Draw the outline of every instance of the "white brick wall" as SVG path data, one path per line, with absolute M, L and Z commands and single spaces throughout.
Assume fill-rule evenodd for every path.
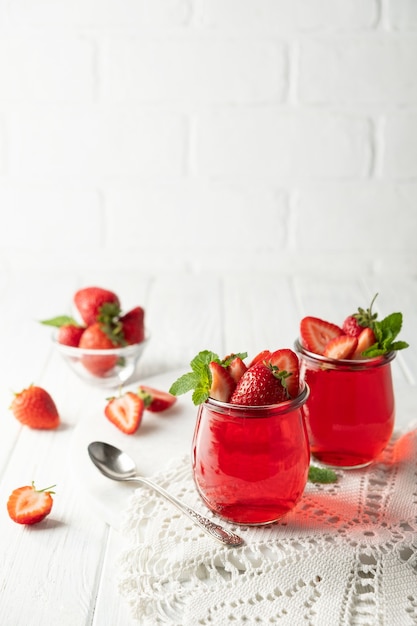
M 152 269 L 273 268 L 284 271 L 389 272 L 417 273 L 417 0 L 153 0 L 0 0 L 0 268 L 50 267 L 79 269 L 105 267 Z

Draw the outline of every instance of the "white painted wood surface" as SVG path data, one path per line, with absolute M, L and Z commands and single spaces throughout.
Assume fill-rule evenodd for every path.
M 99 518 L 89 506 L 82 484 L 76 484 L 71 470 L 73 438 L 79 424 L 103 399 L 103 391 L 88 387 L 74 376 L 52 350 L 48 329 L 38 324 L 39 320 L 69 311 L 72 294 L 78 287 L 95 284 L 115 290 L 120 296 L 124 309 L 140 304 L 145 307 L 151 340 L 138 370 L 139 377 L 144 378 L 174 369 L 187 368 L 190 360 L 200 349 L 209 348 L 222 354 L 245 350 L 251 355 L 264 348 L 292 347 L 301 317 L 308 314 L 320 316 L 340 324 L 348 313 L 369 302 L 378 291 L 377 308 L 381 316 L 399 309 L 404 315 L 402 338 L 410 343 L 410 348 L 397 356 L 393 366 L 398 405 L 397 422 L 401 427 L 417 416 L 416 385 L 417 373 L 417 280 L 401 276 L 364 277 L 286 276 L 274 272 L 262 273 L 125 273 L 97 272 L 83 274 L 51 273 L 0 273 L 1 325 L 0 448 L 0 625 L 5 626 L 133 626 L 128 610 L 118 593 L 116 582 L 117 560 L 123 549 L 123 537 Z M 55 399 L 62 416 L 62 425 L 57 431 L 34 431 L 20 425 L 9 411 L 13 391 L 18 391 L 31 383 L 45 387 Z M 7 516 L 6 501 L 12 489 L 33 481 L 42 486 L 57 483 L 53 512 L 43 523 L 31 528 L 16 525 Z

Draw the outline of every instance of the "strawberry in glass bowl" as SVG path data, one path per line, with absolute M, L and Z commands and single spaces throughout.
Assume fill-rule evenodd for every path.
M 53 345 L 74 373 L 86 382 L 103 387 L 117 387 L 129 380 L 134 373 L 148 341 L 144 326 L 145 310 L 139 305 L 126 312 L 122 311 L 119 298 L 114 292 L 98 287 L 87 287 L 77 291 L 73 298 L 76 317 L 63 315 L 42 321 L 42 324 L 54 327 Z

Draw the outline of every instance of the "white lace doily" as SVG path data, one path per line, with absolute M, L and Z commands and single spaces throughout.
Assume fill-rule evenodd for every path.
M 228 549 L 209 537 L 170 504 L 148 489 L 141 487 L 135 492 L 124 515 L 123 529 L 130 547 L 122 556 L 120 564 L 120 591 L 129 603 L 133 617 L 142 625 L 168 624 L 182 626 L 222 626 L 226 624 L 273 624 L 296 626 L 415 626 L 417 622 L 417 429 L 396 436 L 375 464 L 363 470 L 338 471 L 338 483 L 327 485 L 308 484 L 302 499 L 294 510 L 278 523 L 262 527 L 239 527 L 221 522 L 245 538 L 245 546 Z M 203 505 L 193 484 L 189 458 L 178 460 L 169 471 L 154 477 L 166 488 L 206 516 L 217 520 Z

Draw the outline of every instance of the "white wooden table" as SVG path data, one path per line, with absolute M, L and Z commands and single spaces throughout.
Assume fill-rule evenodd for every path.
M 145 307 L 151 339 L 138 369 L 139 380 L 187 367 L 190 361 L 199 350 L 207 348 L 224 355 L 232 351 L 248 351 L 250 356 L 265 348 L 292 347 L 301 317 L 310 313 L 340 324 L 347 314 L 369 303 L 374 293 L 379 292 L 376 307 L 381 316 L 399 309 L 405 314 L 402 338 L 410 343 L 410 348 L 397 356 L 392 366 L 398 402 L 397 423 L 402 427 L 417 408 L 415 389 L 417 374 L 417 280 L 400 276 L 366 277 L 283 276 L 275 272 L 255 274 L 221 273 L 148 274 L 112 272 L 76 274 L 32 273 L 0 273 L 1 369 L 0 408 L 0 624 L 7 626 L 43 626 L 53 624 L 61 626 L 133 626 L 128 609 L 118 592 L 116 582 L 117 560 L 123 550 L 124 538 L 100 516 L 83 481 L 77 484 L 70 466 L 74 461 L 74 441 L 84 420 L 101 409 L 106 392 L 88 387 L 74 376 L 52 349 L 48 330 L 37 321 L 69 310 L 72 295 L 78 287 L 94 284 L 112 289 L 119 294 L 124 308 L 140 304 Z M 55 399 L 61 414 L 62 426 L 56 431 L 34 431 L 20 425 L 9 410 L 13 391 L 19 391 L 31 383 L 45 387 Z M 32 528 L 15 525 L 7 515 L 6 504 L 10 491 L 34 480 L 40 487 L 56 483 L 56 493 L 52 513 L 44 522 Z M 155 459 L 155 472 L 169 459 Z

